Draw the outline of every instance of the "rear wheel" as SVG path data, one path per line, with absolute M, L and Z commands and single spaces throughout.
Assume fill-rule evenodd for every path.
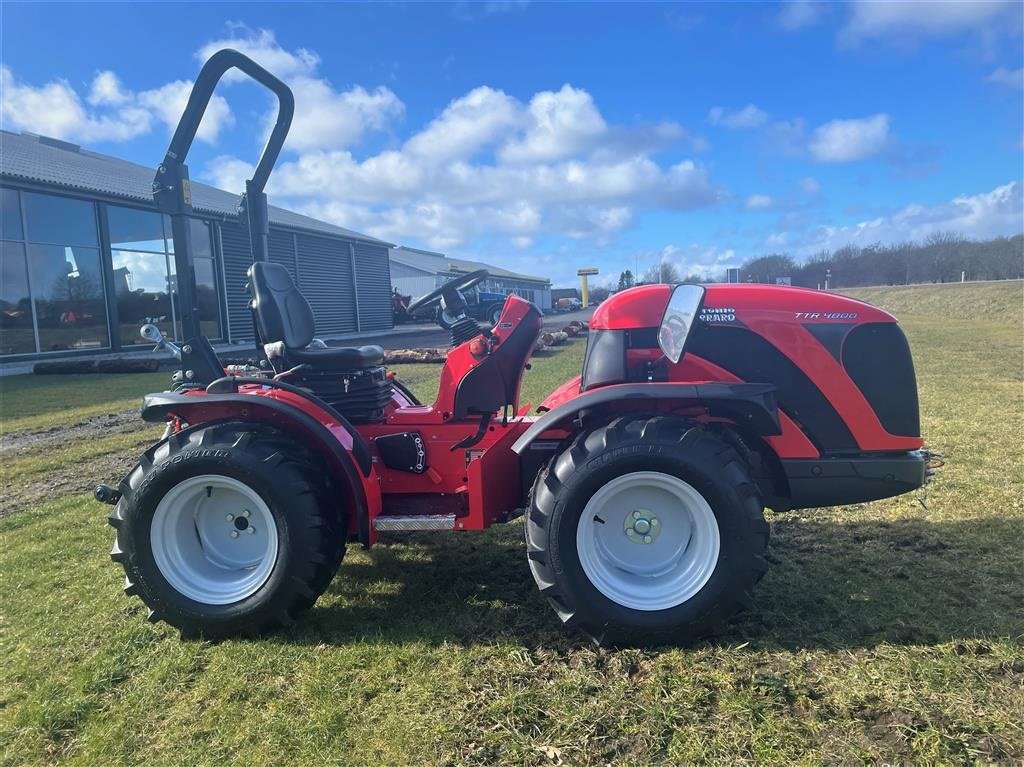
M 766 570 L 765 551 L 768 533 L 756 487 L 739 455 L 712 432 L 677 417 L 625 416 L 580 436 L 537 477 L 526 527 L 530 568 L 540 589 L 565 624 L 578 626 L 601 644 L 688 641 L 714 632 L 725 619 L 750 602 L 750 591 Z
M 492 327 L 497 326 L 499 322 L 503 309 L 503 304 L 499 304 L 493 307 L 492 307 L 489 313 L 489 317 Z
M 150 621 L 164 620 L 188 636 L 218 637 L 242 633 L 256 633 L 290 623 L 299 611 L 311 606 L 331 581 L 344 553 L 346 515 L 324 470 L 310 453 L 279 432 L 249 424 L 231 422 L 197 427 L 174 434 L 148 451 L 121 485 L 122 497 L 109 520 L 118 532 L 111 555 L 125 570 L 125 592 L 138 595 L 149 608 Z

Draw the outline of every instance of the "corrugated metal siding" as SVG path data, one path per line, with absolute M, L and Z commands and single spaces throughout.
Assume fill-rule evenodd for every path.
M 297 239 L 298 249 L 299 277 L 298 286 L 312 307 L 316 323 L 316 331 L 319 336 L 356 331 L 356 303 L 349 247 L 349 241 L 299 234 Z
M 324 337 L 356 331 L 356 294 L 350 246 L 354 246 L 356 270 L 359 286 L 359 308 L 362 331 L 392 328 L 391 291 L 387 248 L 366 243 L 299 233 L 271 226 L 269 240 L 269 257 L 271 262 L 283 264 L 311 305 L 315 318 L 317 336 Z M 247 270 L 252 263 L 247 229 L 236 222 L 227 221 L 220 223 L 230 332 L 233 343 L 252 339 L 252 317 L 248 305 L 249 297 L 244 288 Z M 296 243 L 298 247 L 297 265 L 294 248 Z
M 391 284 L 389 266 L 388 249 L 383 247 L 360 242 L 353 243 L 358 297 L 359 322 L 361 331 L 386 329 L 393 327 L 393 316 L 391 300 Z
M 398 289 L 401 294 L 417 298 L 429 293 L 437 287 L 435 276 L 401 277 L 392 276 L 392 283 L 394 287 Z
M 268 255 L 271 262 L 283 265 L 288 271 L 293 281 L 298 283 L 298 275 L 296 270 L 295 247 L 294 235 L 292 232 L 271 228 L 268 240 Z
M 252 315 L 248 305 L 249 297 L 244 287 L 247 280 L 246 272 L 252 262 L 252 258 L 247 228 L 231 221 L 222 221 L 220 225 L 230 340 L 234 342 L 253 339 Z

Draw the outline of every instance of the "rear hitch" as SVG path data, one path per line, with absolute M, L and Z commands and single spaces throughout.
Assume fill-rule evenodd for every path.
M 122 496 L 121 491 L 115 488 L 105 484 L 98 484 L 94 490 L 94 495 L 97 501 L 111 505 L 116 505 Z

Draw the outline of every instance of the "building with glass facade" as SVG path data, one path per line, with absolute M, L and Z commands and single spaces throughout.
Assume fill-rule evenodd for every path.
M 175 266 L 169 220 L 156 211 L 151 192 L 153 169 L 44 137 L 0 131 L 0 361 L 148 348 L 137 333 L 141 324 L 155 322 L 167 336 L 179 337 Z M 313 307 L 320 338 L 392 327 L 388 243 L 271 205 L 269 259 L 284 264 Z M 244 274 L 251 261 L 247 228 L 237 217 L 238 196 L 193 181 L 194 218 L 192 223 L 198 303 L 203 331 L 213 342 L 251 342 L 253 331 Z

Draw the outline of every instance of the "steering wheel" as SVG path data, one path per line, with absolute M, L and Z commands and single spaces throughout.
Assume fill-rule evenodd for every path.
M 424 308 L 432 308 L 439 305 L 444 313 L 451 322 L 463 315 L 467 304 L 461 292 L 471 289 L 491 275 L 486 269 L 480 269 L 454 278 L 432 291 L 411 302 L 407 310 L 409 314 Z

